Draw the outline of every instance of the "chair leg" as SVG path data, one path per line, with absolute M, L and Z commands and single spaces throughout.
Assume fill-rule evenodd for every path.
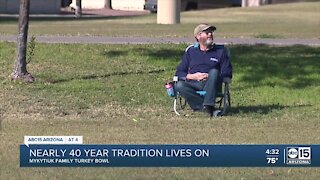
M 228 88 L 228 106 L 229 104 L 228 108 L 229 106 L 229 112 L 231 109 L 231 98 L 230 93 Z
M 219 109 L 221 109 L 223 100 L 223 98 L 220 98 L 219 102 L 218 100 L 219 105 Z
M 230 98 L 229 87 L 227 83 L 225 83 L 224 91 L 223 104 L 223 108 L 220 115 L 221 116 L 226 114 L 227 110 L 229 110 L 231 106 Z
M 231 98 L 229 89 L 229 85 L 227 83 L 226 85 L 226 89 L 227 87 L 225 94 L 226 92 L 226 96 L 225 96 L 227 100 L 226 107 L 226 111 L 230 112 L 231 108 Z
M 187 103 L 185 99 L 180 96 L 179 95 L 179 99 L 180 107 L 181 109 L 185 109 Z
M 177 110 L 177 98 L 175 96 L 174 101 L 174 109 L 175 115 L 176 113 L 179 117 L 180 115 L 180 114 Z

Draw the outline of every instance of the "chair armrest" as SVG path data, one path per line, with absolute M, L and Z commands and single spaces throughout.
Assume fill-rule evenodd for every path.
M 232 81 L 232 79 L 228 77 L 224 77 L 223 80 L 224 83 L 230 84 Z
M 186 81 L 186 77 L 182 77 L 174 76 L 173 78 L 173 82 L 182 81 Z

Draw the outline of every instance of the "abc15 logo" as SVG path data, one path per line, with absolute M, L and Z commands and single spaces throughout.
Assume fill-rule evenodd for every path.
M 288 147 L 287 150 L 287 158 L 290 159 L 309 160 L 311 160 L 311 148 L 309 147 Z

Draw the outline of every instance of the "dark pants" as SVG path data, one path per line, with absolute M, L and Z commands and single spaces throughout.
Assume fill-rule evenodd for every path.
M 180 93 L 181 96 L 186 99 L 186 100 L 190 106 L 193 110 L 202 110 L 204 105 L 214 106 L 215 104 L 215 98 L 217 90 L 220 88 L 217 83 L 218 79 L 219 71 L 215 69 L 212 69 L 208 74 L 208 79 L 205 81 L 178 81 L 176 85 L 175 86 L 175 90 Z M 196 91 L 203 91 L 201 90 L 206 91 L 206 95 L 202 96 L 196 93 Z

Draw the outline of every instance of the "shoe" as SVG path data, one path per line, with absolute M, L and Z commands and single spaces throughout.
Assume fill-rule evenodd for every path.
M 203 109 L 202 111 L 210 115 L 211 118 L 213 115 L 214 110 L 215 110 L 214 106 L 205 105 L 204 104 Z
M 214 110 L 213 112 L 213 116 L 216 117 L 221 117 L 222 115 L 222 111 L 220 110 Z

